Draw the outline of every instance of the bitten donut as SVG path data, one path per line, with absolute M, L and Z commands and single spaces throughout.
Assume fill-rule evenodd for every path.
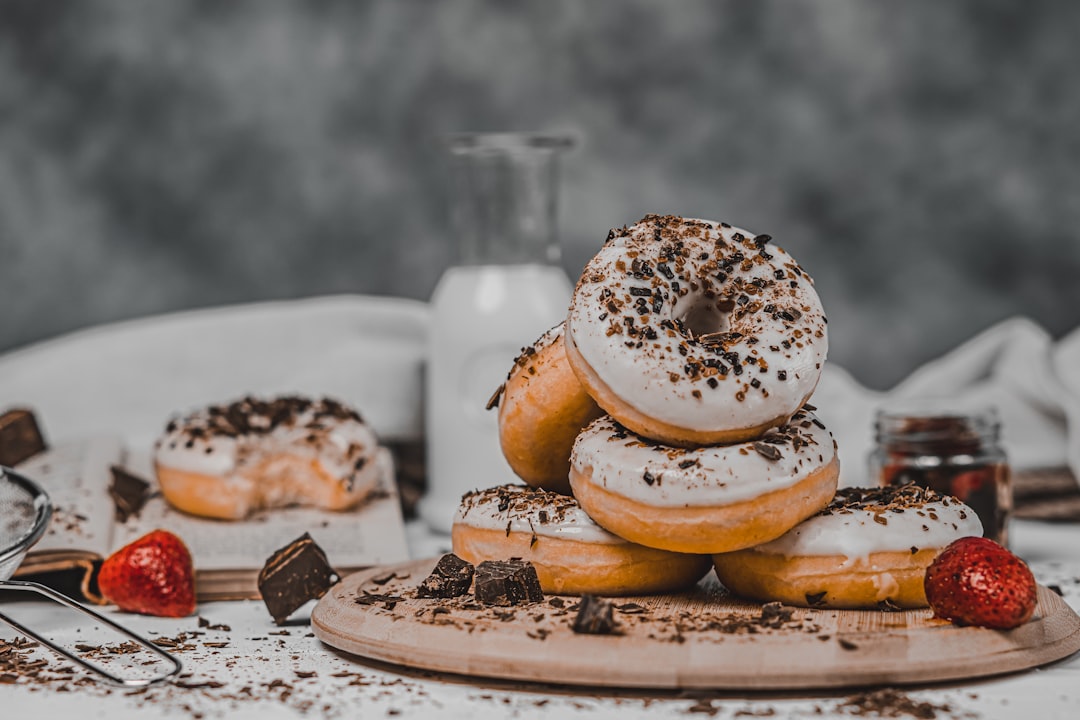
M 810 411 L 798 411 L 788 423 L 765 433 L 759 440 L 738 444 L 687 449 L 659 444 L 631 433 L 607 415 L 593 422 L 579 435 L 572 452 L 570 482 L 579 504 L 597 524 L 622 538 L 651 547 L 685 553 L 720 553 L 748 547 L 775 539 L 826 506 L 835 494 L 839 469 L 834 440 L 823 424 Z
M 633 226 L 612 231 L 600 252 L 588 263 L 576 287 L 567 319 L 566 348 L 571 366 L 592 397 L 623 426 L 643 436 L 672 445 L 687 446 L 742 442 L 786 421 L 810 397 L 818 381 L 827 350 L 826 318 L 811 279 L 788 253 L 771 243 L 769 235 L 755 235 L 722 223 L 651 214 Z
M 561 323 L 541 337 L 533 346 L 524 349 L 516 360 L 505 384 L 493 400 L 499 407 L 499 437 L 503 454 L 514 472 L 529 485 L 569 494 L 569 457 L 576 435 L 590 422 L 601 415 L 602 411 L 587 393 L 572 371 L 566 358 L 563 331 L 564 327 Z
M 613 535 L 595 524 L 572 497 L 519 485 L 505 485 L 465 495 L 453 522 L 452 541 L 454 554 L 472 563 L 518 557 L 531 561 L 535 567 L 543 591 L 554 594 L 583 594 L 626 595 L 666 592 L 693 584 L 709 570 L 709 557 L 672 553 L 636 545 Z
M 333 400 L 284 397 L 266 401 L 248 397 L 227 405 L 211 406 L 169 423 L 154 452 L 156 474 L 164 497 L 172 506 L 194 515 L 222 519 L 242 519 L 257 510 L 300 505 L 342 511 L 358 504 L 376 487 L 380 476 L 390 462 L 388 452 L 380 447 L 372 430 L 355 411 Z
M 975 512 L 955 498 L 911 485 L 902 487 L 841 489 L 827 508 L 774 541 L 753 548 L 713 556 L 718 579 L 732 592 L 750 598 L 802 606 L 846 608 L 868 608 L 883 607 L 920 608 L 928 606 L 923 586 L 926 568 L 945 547 L 960 537 L 982 535 L 982 526 Z

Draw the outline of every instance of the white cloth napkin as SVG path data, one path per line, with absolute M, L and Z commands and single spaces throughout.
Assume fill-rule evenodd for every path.
M 79 331 L 0 356 L 0 409 L 18 406 L 33 408 L 51 440 L 117 433 L 134 445 L 149 445 L 172 416 L 212 403 L 221 403 L 250 394 L 265 396 L 289 393 L 332 396 L 357 408 L 384 441 L 422 438 L 422 371 L 426 347 L 428 312 L 426 303 L 403 299 L 363 296 L 334 296 L 301 300 L 258 303 L 152 317 Z
M 1027 469 L 1068 467 L 1080 478 L 1080 328 L 1056 343 L 1045 330 L 1026 318 L 1012 318 L 990 328 L 941 357 L 921 367 L 889 392 L 873 392 L 861 386 L 850 374 L 833 364 L 827 364 L 818 388 L 811 401 L 819 408 L 818 414 L 835 435 L 840 450 L 842 486 L 868 484 L 868 456 L 874 444 L 873 425 L 876 410 L 898 400 L 919 398 L 954 399 L 958 405 L 995 405 L 1002 420 L 1003 444 L 1014 469 Z

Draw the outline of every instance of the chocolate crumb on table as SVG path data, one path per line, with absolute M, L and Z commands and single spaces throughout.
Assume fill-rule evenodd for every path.
M 0 465 L 14 466 L 46 450 L 47 446 L 32 410 L 19 408 L 9 410 L 0 415 Z
M 474 573 L 474 566 L 451 553 L 442 556 L 431 573 L 418 587 L 417 596 L 423 598 L 446 598 L 455 597 L 467 594 L 472 584 Z
M 577 615 L 572 625 L 573 632 L 581 634 L 591 634 L 602 635 L 615 633 L 617 625 L 614 617 L 612 601 L 587 594 L 582 596 Z
M 938 717 L 939 712 L 950 714 L 954 709 L 948 704 L 937 704 L 917 700 L 896 689 L 888 688 L 879 689 L 850 696 L 837 706 L 837 710 L 852 716 L 887 717 L 893 718 L 902 717 L 924 718 L 928 720 Z
M 544 598 L 535 568 L 530 562 L 519 559 L 512 559 L 504 561 L 484 561 L 477 566 L 475 574 L 475 588 L 474 593 L 477 601 L 486 605 L 515 605 L 542 601 Z
M 289 544 L 274 553 L 267 561 L 258 576 L 258 589 L 267 608 L 277 625 L 282 625 L 290 615 L 310 600 L 321 598 L 339 578 L 330 566 L 323 550 L 315 542 L 307 532 Z

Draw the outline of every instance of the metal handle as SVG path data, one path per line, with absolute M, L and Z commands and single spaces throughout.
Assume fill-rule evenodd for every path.
M 72 653 L 65 648 L 40 635 L 0 612 L 0 620 L 44 645 L 56 653 L 92 672 L 101 676 L 111 683 L 128 688 L 140 688 L 163 682 L 182 672 L 182 662 L 171 654 L 123 626 L 104 616 L 39 583 L 9 580 L 0 582 L 0 588 L 35 592 L 63 605 L 86 614 L 171 663 L 174 667 L 164 674 L 148 678 L 123 678 L 115 675 L 100 666 Z

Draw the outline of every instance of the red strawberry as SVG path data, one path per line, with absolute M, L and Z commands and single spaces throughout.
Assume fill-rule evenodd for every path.
M 193 562 L 189 550 L 178 536 L 163 530 L 155 530 L 119 549 L 105 560 L 98 575 L 98 583 L 102 596 L 125 611 L 167 617 L 186 617 L 195 610 Z
M 935 616 L 949 620 L 958 625 L 972 625 L 998 629 L 1010 629 L 1025 623 L 1032 616 L 1036 603 L 1036 581 L 1025 562 L 994 541 L 980 537 L 965 537 L 951 543 L 933 562 L 927 569 L 924 581 L 926 596 Z

